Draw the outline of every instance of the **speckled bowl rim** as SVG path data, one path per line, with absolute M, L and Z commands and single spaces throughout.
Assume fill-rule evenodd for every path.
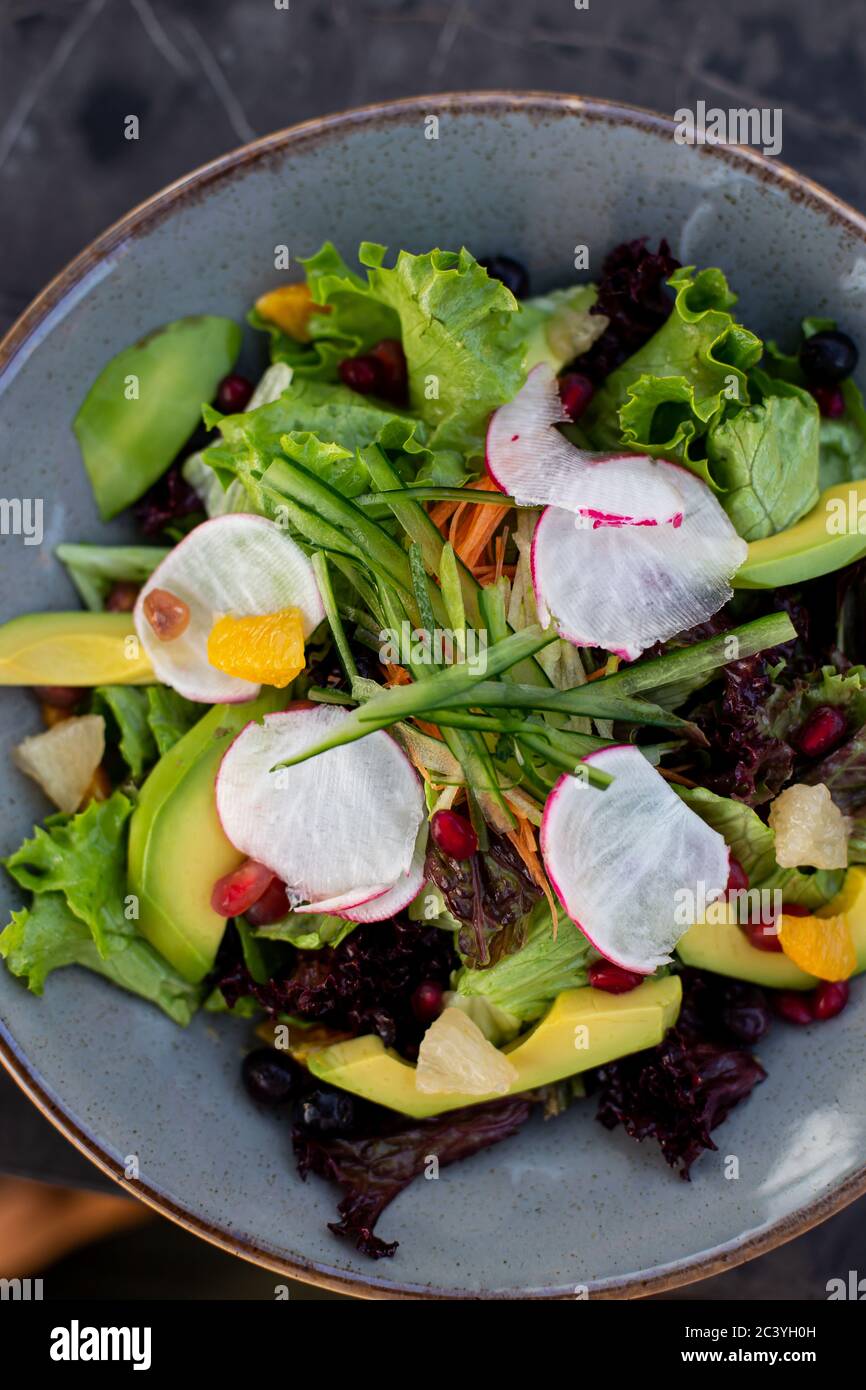
M 95 239 L 58 274 L 29 305 L 0 342 L 0 382 L 48 316 L 115 248 L 158 224 L 177 208 L 204 197 L 211 187 L 251 165 L 290 150 L 303 151 L 359 125 L 384 125 L 432 110 L 492 115 L 525 112 L 529 117 L 571 113 L 587 120 L 634 127 L 670 141 L 676 125 L 671 118 L 644 108 L 580 96 L 532 91 L 482 91 L 432 94 L 369 105 L 315 119 L 266 135 L 194 170 L 135 207 Z M 58 1131 L 118 1185 L 168 1219 L 223 1250 L 269 1270 L 327 1290 L 367 1299 L 514 1299 L 515 1293 L 466 1292 L 390 1281 L 347 1274 L 328 1265 L 281 1258 L 197 1216 L 141 1181 L 130 1182 L 115 1159 L 48 1094 L 21 1050 L 0 1025 L 0 1061 L 25 1094 Z M 628 1299 L 662 1293 L 735 1267 L 803 1234 L 866 1193 L 866 1163 L 836 1188 L 750 1236 L 735 1239 L 711 1251 L 666 1264 L 648 1273 L 600 1280 L 590 1286 L 591 1298 Z M 785 193 L 794 202 L 806 204 L 832 225 L 843 228 L 866 245 L 866 217 L 808 178 L 748 147 L 703 146 L 699 155 L 720 161 Z M 574 1299 L 573 1288 L 553 1287 L 522 1295 L 527 1300 Z

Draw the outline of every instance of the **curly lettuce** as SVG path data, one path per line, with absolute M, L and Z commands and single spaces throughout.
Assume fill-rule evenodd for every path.
M 126 896 L 126 828 L 133 804 L 119 791 L 105 801 L 93 803 L 76 816 L 55 815 L 3 863 L 15 882 L 35 895 L 32 906 L 15 913 L 0 935 L 0 953 L 11 973 L 25 980 L 32 992 L 41 994 L 48 975 L 58 968 L 77 963 L 156 1004 L 179 1024 L 188 1023 L 199 1002 L 200 990 L 187 982 L 138 934 L 133 906 Z

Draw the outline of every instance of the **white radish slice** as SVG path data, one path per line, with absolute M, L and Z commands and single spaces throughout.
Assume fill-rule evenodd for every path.
M 539 520 L 532 542 L 531 564 L 538 614 L 543 625 L 553 620 L 560 635 L 577 646 L 598 646 L 631 661 L 646 648 L 707 620 L 732 597 L 729 580 L 746 558 L 747 548 L 709 487 L 694 474 L 675 464 L 659 460 L 659 466 L 675 475 L 685 504 L 682 526 L 588 528 L 578 525 L 572 513 L 559 507 L 547 507 Z
M 360 887 L 333 897 L 310 903 L 297 903 L 292 910 L 300 913 L 320 913 L 332 915 L 345 915 L 347 909 L 358 909 L 390 893 L 391 884 L 382 884 L 373 886 Z
M 403 874 L 388 892 L 372 899 L 368 903 L 334 914 L 359 923 L 383 920 L 394 915 L 409 905 L 421 890 L 425 882 L 424 868 L 428 835 L 428 822 L 424 821 L 419 832 L 411 864 L 407 873 Z
M 501 490 L 512 495 L 519 505 L 555 505 L 588 518 L 596 526 L 653 526 L 664 523 L 680 524 L 684 505 L 674 476 L 661 470 L 658 461 L 643 455 L 589 453 L 574 446 L 554 427 L 568 419 L 560 400 L 556 379 L 549 365 L 541 364 L 532 370 L 515 398 L 492 414 L 487 432 L 486 463 L 488 474 Z
M 272 521 L 253 514 L 237 513 L 216 517 L 196 527 L 169 554 L 147 580 L 133 610 L 136 631 L 159 680 L 194 702 L 237 703 L 255 698 L 262 686 L 225 673 L 210 664 L 207 654 L 207 640 L 214 623 L 226 613 L 238 617 L 269 614 L 294 606 L 302 612 L 304 637 L 309 637 L 325 615 L 311 563 L 299 546 Z M 172 641 L 160 641 L 144 614 L 144 601 L 153 588 L 166 590 L 186 602 L 191 618 L 185 632 Z
M 425 811 L 421 782 L 405 753 L 383 730 L 330 750 L 289 768 L 275 766 L 333 735 L 349 716 L 342 707 L 305 705 L 266 715 L 262 723 L 250 722 L 224 754 L 216 781 L 216 807 L 226 837 L 241 852 L 265 864 L 285 882 L 292 898 L 324 910 L 322 903 L 340 898 L 343 910 L 359 906 L 394 886 L 410 871 Z
M 604 957 L 626 969 L 648 974 L 667 962 L 678 940 L 699 916 L 700 906 L 725 890 L 729 873 L 729 852 L 723 837 L 687 807 L 635 745 L 617 745 L 594 752 L 584 760 L 611 774 L 614 780 L 602 791 L 567 773 L 560 778 L 547 799 L 539 841 L 545 868 L 565 911 Z

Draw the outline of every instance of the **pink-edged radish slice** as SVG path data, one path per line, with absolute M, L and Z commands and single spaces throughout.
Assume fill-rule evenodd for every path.
M 389 891 L 360 906 L 344 910 L 337 915 L 359 923 L 378 921 L 391 917 L 408 906 L 423 888 L 425 881 L 424 867 L 428 835 L 428 824 L 425 820 L 419 832 L 413 857 L 408 872 L 402 875 Z
M 572 513 L 556 506 L 544 509 L 532 541 L 531 566 L 537 609 L 543 625 L 553 621 L 560 635 L 577 646 L 598 646 L 631 661 L 646 648 L 709 619 L 733 596 L 729 580 L 746 558 L 747 548 L 709 487 L 695 475 L 677 465 L 660 460 L 659 466 L 675 476 L 686 506 L 681 527 L 582 527 Z
M 193 529 L 157 567 L 140 592 L 134 611 L 135 630 L 159 680 L 193 702 L 234 703 L 250 700 L 260 692 L 261 685 L 224 673 L 208 662 L 207 639 L 215 622 L 226 613 L 236 617 L 269 614 L 294 606 L 302 612 L 304 638 L 308 638 L 325 616 L 311 563 L 301 548 L 271 520 L 252 514 L 236 513 L 212 518 Z M 144 613 L 144 600 L 153 589 L 163 589 L 181 599 L 191 611 L 186 631 L 172 641 L 159 640 Z
M 662 472 L 657 461 L 645 455 L 592 453 L 575 447 L 554 427 L 569 420 L 560 400 L 556 378 L 548 365 L 540 364 L 529 373 L 525 383 L 514 399 L 494 412 L 489 422 L 486 444 L 486 469 L 496 485 L 522 505 L 554 505 L 586 517 L 594 526 L 654 526 L 665 523 L 679 525 L 684 507 L 674 476 Z
M 341 910 L 358 907 L 393 887 L 411 868 L 425 812 L 421 782 L 407 756 L 389 735 L 380 730 L 288 768 L 275 766 L 334 734 L 350 714 L 343 708 L 323 704 L 294 706 L 247 725 L 224 754 L 216 781 L 216 808 L 226 837 L 240 851 L 265 864 L 285 882 L 292 900 L 320 906 L 328 900 L 341 899 Z
M 626 970 L 648 974 L 669 961 L 676 943 L 698 916 L 701 904 L 724 892 L 729 875 L 729 852 L 723 837 L 698 817 L 680 798 L 634 745 L 617 745 L 597 751 L 584 759 L 612 775 L 613 781 L 602 791 L 567 773 L 560 778 L 547 799 L 539 840 L 547 874 L 565 910 L 600 953 Z
M 338 916 L 347 915 L 348 909 L 360 909 L 387 895 L 391 889 L 391 884 L 359 887 L 342 894 L 310 903 L 297 903 L 292 910 L 300 913 L 323 914 Z

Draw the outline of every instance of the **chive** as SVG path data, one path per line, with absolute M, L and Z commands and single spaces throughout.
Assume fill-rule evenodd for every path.
M 442 548 L 439 567 L 439 575 L 442 594 L 450 626 L 456 633 L 464 633 L 466 628 L 466 613 L 459 569 L 455 552 L 451 544 L 447 542 Z
M 627 667 L 591 683 L 595 688 L 630 694 L 659 687 L 691 676 L 708 673 L 729 663 L 782 644 L 796 637 L 796 630 L 787 613 L 778 612 L 720 633 L 703 641 Z M 736 642 L 736 651 L 731 655 L 731 642 Z
M 479 685 L 478 676 L 470 670 L 467 663 L 457 663 L 416 684 L 392 689 L 367 705 L 361 713 L 365 722 L 375 722 L 384 717 L 388 723 L 434 705 L 447 705 L 453 697 L 459 701 Z M 495 676 L 556 640 L 556 634 L 534 625 L 489 646 L 486 655 L 486 676 Z M 483 683 L 508 696 L 511 688 L 490 681 Z M 485 700 L 472 698 L 471 704 L 484 704 Z M 540 698 L 549 693 L 539 690 L 534 693 Z
M 310 558 L 327 618 L 341 662 L 350 682 L 354 683 L 358 676 L 358 671 L 338 610 L 329 574 L 327 558 L 323 552 L 317 551 Z
M 420 629 L 429 653 L 429 661 L 433 664 L 433 647 L 436 625 L 427 576 L 420 547 L 413 541 L 409 549 L 409 560 L 413 589 L 421 621 Z
M 427 502 L 448 501 L 475 503 L 514 507 L 519 505 L 510 494 L 466 487 L 453 487 L 416 485 L 407 487 L 400 486 L 383 489 L 395 493 L 395 505 L 399 505 L 399 501 Z M 366 506 L 382 500 L 380 493 L 369 493 L 359 495 L 353 499 L 358 506 Z M 364 450 L 365 460 L 368 451 Z

